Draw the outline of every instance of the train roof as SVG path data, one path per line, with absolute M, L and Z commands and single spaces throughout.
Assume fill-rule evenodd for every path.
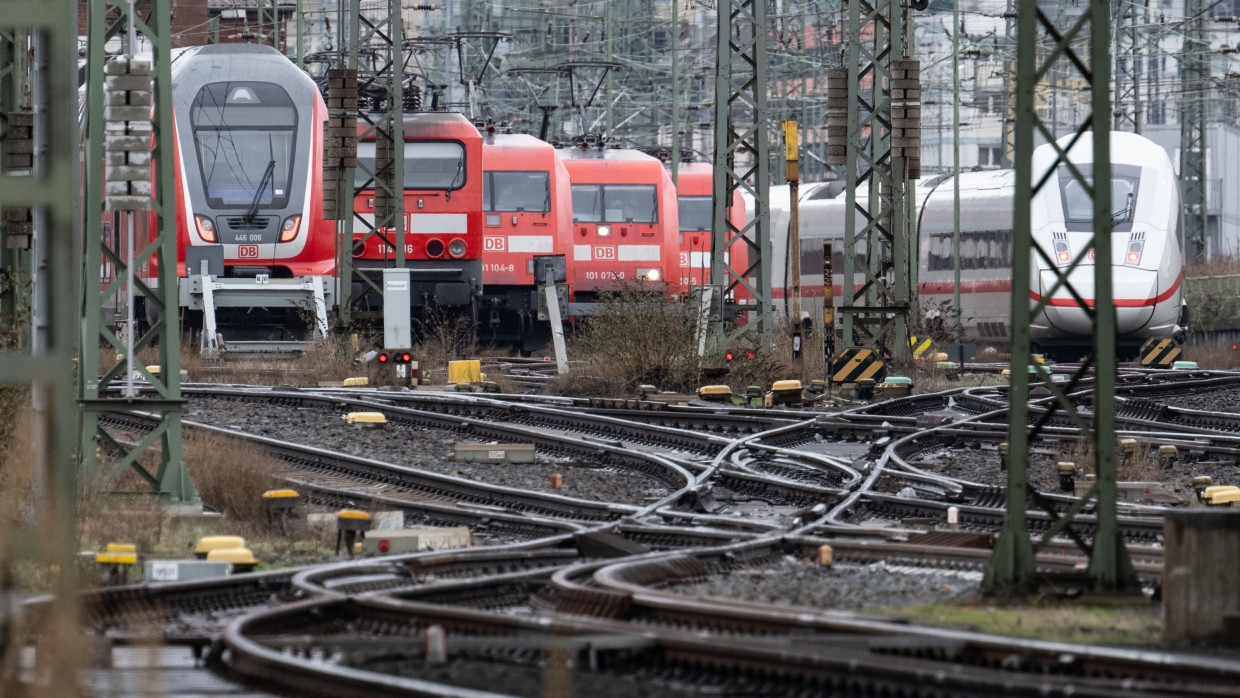
M 403 114 L 403 136 L 406 141 L 443 139 L 450 139 L 468 142 L 481 142 L 482 137 L 475 125 L 462 115 L 456 112 L 420 112 Z M 357 126 L 359 137 L 372 128 L 363 120 L 358 120 Z M 373 131 L 366 140 L 373 140 Z
M 713 195 L 714 166 L 710 163 L 692 162 L 690 163 L 681 163 L 678 167 L 678 179 L 677 184 L 679 194 L 692 196 Z
M 504 170 L 527 169 L 532 165 L 548 166 L 556 161 L 554 146 L 536 137 L 526 134 L 489 134 L 483 137 L 484 157 L 484 170 Z
M 652 162 L 662 166 L 658 159 L 639 150 L 633 149 L 598 149 L 594 148 L 586 149 L 575 147 L 563 147 L 556 150 L 558 156 L 566 162 Z
M 640 174 L 643 178 L 652 181 L 670 177 L 664 169 L 661 161 L 640 151 L 628 149 L 624 150 L 582 151 L 576 148 L 560 148 L 555 151 L 570 173 L 570 178 L 593 177 L 603 177 L 614 182 L 618 178 L 625 178 L 618 181 L 631 181 L 625 173 Z

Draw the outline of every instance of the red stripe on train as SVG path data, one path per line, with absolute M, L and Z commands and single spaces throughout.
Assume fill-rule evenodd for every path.
M 1167 290 L 1153 298 L 1141 299 L 1114 299 L 1112 304 L 1116 307 L 1152 307 L 1169 299 L 1181 285 L 1183 278 L 1183 270 Z M 1054 307 L 1076 307 L 1080 304 L 1073 298 L 1051 298 L 1046 305 Z M 1030 290 L 1030 298 L 1035 301 L 1041 301 L 1042 297 Z M 1084 299 L 1087 307 L 1094 307 L 1094 299 Z

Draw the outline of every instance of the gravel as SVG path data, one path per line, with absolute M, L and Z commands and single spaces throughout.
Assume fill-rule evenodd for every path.
M 881 562 L 866 565 L 846 564 L 824 567 L 787 557 L 774 567 L 737 570 L 727 575 L 712 577 L 700 583 L 682 585 L 672 588 L 676 593 L 689 596 L 708 596 L 782 606 L 797 606 L 821 609 L 853 610 L 876 607 L 893 607 L 969 601 L 976 596 L 981 578 L 981 573 L 962 573 L 894 566 Z
M 449 430 L 400 428 L 360 429 L 345 423 L 340 410 L 312 408 L 286 408 L 260 402 L 205 399 L 194 399 L 187 406 L 186 419 L 276 439 L 509 488 L 549 493 L 589 500 L 640 505 L 669 494 L 666 485 L 643 473 L 575 459 L 538 455 L 534 464 L 484 464 L 452 461 L 455 442 L 470 440 Z M 562 474 L 562 486 L 558 490 L 551 488 L 552 474 Z
M 1212 477 L 1214 484 L 1240 484 L 1240 465 L 1233 462 L 1207 461 L 1192 461 L 1184 457 L 1179 457 L 1170 468 L 1165 469 L 1158 463 L 1156 446 L 1139 452 L 1131 464 L 1121 462 L 1118 466 L 1119 480 L 1126 481 L 1160 482 L 1167 492 L 1178 496 L 1190 504 L 1196 502 L 1196 496 L 1191 484 L 1194 477 L 1205 475 Z M 1007 473 L 999 467 L 998 452 L 993 449 L 966 449 L 942 448 L 922 455 L 909 461 L 912 466 L 932 473 L 990 485 L 1007 486 Z M 1044 453 L 1040 449 L 1031 455 L 1028 471 L 1029 482 L 1041 492 L 1060 492 L 1057 466 L 1058 462 L 1074 462 L 1079 473 L 1092 471 L 1092 463 L 1085 451 L 1079 449 L 1069 452 Z

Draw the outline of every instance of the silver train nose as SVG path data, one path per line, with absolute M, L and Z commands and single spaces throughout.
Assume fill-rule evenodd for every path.
M 1113 302 L 1117 323 L 1117 334 L 1122 335 L 1140 331 L 1150 321 L 1156 305 L 1159 292 L 1157 271 L 1115 266 L 1112 283 L 1113 289 Z M 1063 288 L 1056 290 L 1039 317 L 1035 317 L 1035 325 L 1046 325 L 1064 334 L 1089 337 L 1094 332 L 1090 314 L 1080 307 L 1076 299 Z M 1093 267 L 1079 267 L 1070 276 L 1072 285 L 1091 309 L 1095 304 Z M 1030 299 L 1035 305 L 1049 291 L 1057 278 L 1055 272 L 1041 271 L 1039 292 Z

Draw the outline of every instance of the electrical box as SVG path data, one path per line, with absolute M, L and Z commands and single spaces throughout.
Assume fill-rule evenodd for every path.
M 383 299 L 384 349 L 412 347 L 411 318 L 410 270 L 406 268 L 383 269 Z

